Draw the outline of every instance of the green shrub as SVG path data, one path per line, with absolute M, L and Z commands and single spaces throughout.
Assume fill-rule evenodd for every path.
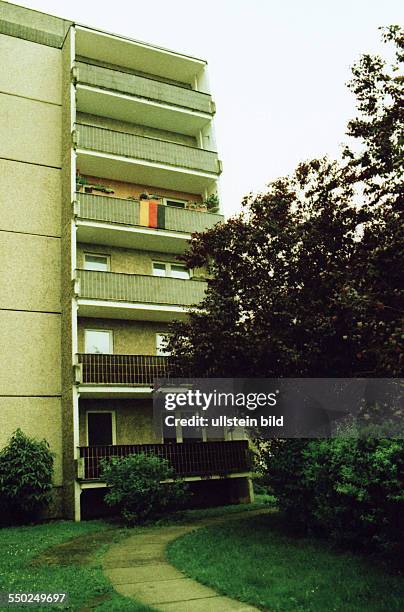
M 271 453 L 267 458 L 269 480 L 279 502 L 279 506 L 295 524 L 311 532 L 324 534 L 338 542 L 368 548 L 376 549 L 398 554 L 404 550 L 403 518 L 404 514 L 404 439 L 379 439 L 372 437 L 342 438 L 307 440 L 286 440 L 273 445 Z
M 1 519 L 2 523 L 17 523 L 35 520 L 43 509 L 49 504 L 51 497 L 53 466 L 53 455 L 46 440 L 39 441 L 25 435 L 21 430 L 17 429 L 10 439 L 8 445 L 0 451 L 0 499 Z
M 187 497 L 187 486 L 182 480 L 176 479 L 174 471 L 167 460 L 151 455 L 140 453 L 121 458 L 115 457 L 101 461 L 101 477 L 107 484 L 109 491 L 105 496 L 106 503 L 118 511 L 126 523 L 130 524 L 139 523 L 159 517 L 166 511 L 177 509 L 183 505 Z M 161 482 L 173 479 L 173 482 L 167 483 Z
M 306 519 L 300 513 L 305 513 L 309 502 L 310 491 L 306 491 L 303 475 L 304 459 L 302 453 L 307 443 L 304 439 L 294 439 L 282 440 L 274 439 L 260 446 L 259 454 L 267 474 L 266 481 L 268 487 L 277 499 L 279 508 L 283 511 L 290 526 L 298 529 L 306 523 Z

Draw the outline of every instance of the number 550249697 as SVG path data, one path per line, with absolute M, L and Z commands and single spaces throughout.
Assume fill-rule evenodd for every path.
M 40 604 L 47 605 L 52 605 L 66 603 L 67 597 L 67 593 L 60 593 L 16 592 L 14 593 L 0 593 L 0 604 L 12 607 L 14 605 L 29 605 L 31 604 L 36 605 Z

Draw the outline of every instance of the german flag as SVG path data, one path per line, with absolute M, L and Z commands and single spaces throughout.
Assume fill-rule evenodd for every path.
M 139 214 L 139 224 L 143 226 L 164 229 L 165 227 L 165 205 L 160 204 L 155 200 L 140 200 L 139 205 L 140 205 Z

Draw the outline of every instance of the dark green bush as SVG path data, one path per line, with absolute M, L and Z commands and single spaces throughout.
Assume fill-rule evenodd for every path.
M 182 480 L 176 479 L 174 471 L 167 460 L 151 455 L 141 453 L 120 458 L 116 457 L 109 459 L 104 459 L 101 463 L 101 476 L 108 486 L 109 490 L 105 497 L 106 503 L 118 511 L 126 523 L 131 524 L 139 523 L 160 517 L 165 511 L 170 511 L 180 508 L 187 498 L 187 486 Z M 173 479 L 173 482 L 161 482 Z
M 324 534 L 340 543 L 351 544 L 364 548 L 371 548 L 399 554 L 404 548 L 404 439 L 379 439 L 372 437 L 342 438 L 333 439 L 276 441 L 272 447 L 267 459 L 269 481 L 281 508 L 292 523 L 313 533 Z
M 0 499 L 1 519 L 2 523 L 18 523 L 37 519 L 39 514 L 50 503 L 51 497 L 53 466 L 53 455 L 46 440 L 39 441 L 25 435 L 21 430 L 17 429 L 10 439 L 8 445 L 0 451 Z

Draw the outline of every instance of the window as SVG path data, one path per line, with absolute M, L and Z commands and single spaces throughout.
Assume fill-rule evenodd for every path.
M 164 198 L 164 203 L 168 206 L 179 208 L 185 208 L 187 201 L 183 200 L 174 199 L 168 198 Z
M 109 354 L 113 353 L 113 332 L 109 330 L 97 330 L 85 329 L 85 352 L 88 353 L 105 354 Z
M 153 275 L 156 276 L 168 276 L 168 274 L 166 272 L 166 264 L 153 262 Z
M 110 259 L 108 255 L 103 255 L 88 253 L 84 253 L 84 269 L 87 270 L 105 271 L 109 271 L 110 267 Z
M 168 342 L 171 335 L 172 334 L 166 333 L 157 333 L 156 336 L 156 355 L 159 356 L 166 356 L 170 355 L 170 353 L 167 349 L 167 342 Z
M 186 280 L 190 279 L 190 272 L 185 265 L 167 262 L 153 262 L 153 276 L 163 276 L 182 279 Z
M 87 421 L 87 442 L 88 446 L 107 445 L 111 445 L 116 443 L 116 431 L 115 412 L 111 411 L 91 411 L 86 413 Z
M 177 264 L 171 264 L 171 277 L 183 279 L 189 279 L 190 277 L 190 273 L 188 269 L 187 269 L 185 265 Z

